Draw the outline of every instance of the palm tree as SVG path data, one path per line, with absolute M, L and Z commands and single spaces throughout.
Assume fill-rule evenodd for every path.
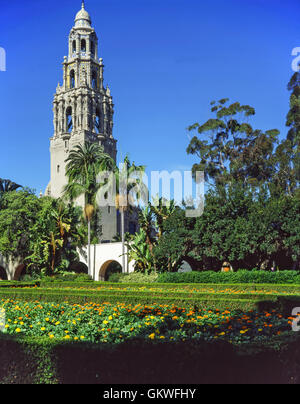
M 6 192 L 11 192 L 17 190 L 17 189 L 22 187 L 22 186 L 15 183 L 10 180 L 6 179 L 1 179 L 0 177 L 0 194 L 2 194 Z
M 66 160 L 66 174 L 68 178 L 68 183 L 64 190 L 64 195 L 72 201 L 84 194 L 84 214 L 88 224 L 88 269 L 90 274 L 90 265 L 91 225 L 91 221 L 94 215 L 96 208 L 96 196 L 102 184 L 97 181 L 97 177 L 100 172 L 113 169 L 115 166 L 115 162 L 109 155 L 105 153 L 103 148 L 100 144 L 87 142 L 82 145 L 78 145 L 70 152 L 68 157 Z
M 116 207 L 119 211 L 121 216 L 121 228 L 122 250 L 122 263 L 124 273 L 125 271 L 125 223 L 124 225 L 125 212 L 133 206 L 135 201 L 134 202 L 135 197 L 138 202 L 141 196 L 141 195 L 137 193 L 134 196 L 132 193 L 134 187 L 139 183 L 140 187 L 141 193 L 147 192 L 143 184 L 142 177 L 145 171 L 145 166 L 136 166 L 134 162 L 131 163 L 127 155 L 123 163 L 119 169 L 116 165 L 115 168 L 115 173 L 116 189 L 117 193 L 116 198 Z M 138 174 L 138 178 L 131 178 L 134 173 Z

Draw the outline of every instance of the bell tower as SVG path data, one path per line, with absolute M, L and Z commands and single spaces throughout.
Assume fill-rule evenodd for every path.
M 113 103 L 109 87 L 104 88 L 103 79 L 104 66 L 102 58 L 98 59 L 98 39 L 89 14 L 85 9 L 85 5 L 82 1 L 82 7 L 75 17 L 75 23 L 69 34 L 68 49 L 68 56 L 64 56 L 63 67 L 63 84 L 57 86 L 53 101 L 54 133 L 50 141 L 51 165 L 51 180 L 45 193 L 54 197 L 60 197 L 67 180 L 65 173 L 65 161 L 70 151 L 76 145 L 86 142 L 98 142 L 110 156 L 116 159 L 116 141 L 113 137 Z

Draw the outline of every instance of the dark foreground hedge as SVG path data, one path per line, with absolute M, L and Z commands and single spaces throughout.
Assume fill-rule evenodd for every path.
M 18 337 L 0 336 L 0 383 L 15 384 L 43 383 L 74 384 L 145 384 L 153 383 L 166 384 L 249 383 L 267 383 L 271 384 L 288 383 L 300 383 L 300 351 L 299 336 L 295 334 L 273 341 L 264 346 L 250 345 L 237 347 L 221 341 L 210 343 L 201 341 L 193 342 L 170 343 L 139 340 L 125 342 L 119 345 L 112 346 L 103 344 L 53 342 L 43 339 L 31 339 Z
M 195 271 L 184 273 L 162 273 L 157 277 L 157 282 L 162 283 L 214 283 L 233 284 L 237 283 L 270 284 L 300 284 L 300 273 L 297 271 L 281 271 L 275 272 L 259 271 L 255 271 L 239 270 L 241 271 L 227 273 L 208 271 L 199 272 Z

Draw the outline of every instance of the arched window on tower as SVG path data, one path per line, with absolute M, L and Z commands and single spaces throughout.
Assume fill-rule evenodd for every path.
M 97 134 L 100 134 L 101 130 L 100 112 L 100 111 L 99 107 L 97 107 L 96 112 L 95 122 L 94 129 Z
M 76 53 L 76 40 L 73 40 L 72 45 L 72 52 L 75 53 Z
M 97 75 L 96 71 L 93 71 L 92 76 L 92 87 L 93 89 L 97 89 L 98 85 L 97 84 Z
M 70 88 L 74 88 L 75 86 L 75 71 L 73 70 L 71 70 L 70 75 Z
M 85 39 L 82 39 L 81 42 L 81 52 L 86 52 L 86 43 Z
M 70 107 L 68 107 L 66 111 L 67 130 L 68 133 L 71 133 L 73 129 L 73 123 L 72 112 L 72 108 Z
M 91 43 L 91 54 L 93 58 L 95 55 L 95 44 L 92 40 Z

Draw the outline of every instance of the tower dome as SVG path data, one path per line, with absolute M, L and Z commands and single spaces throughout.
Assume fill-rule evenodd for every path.
M 86 26 L 91 27 L 91 19 L 89 14 L 85 9 L 85 5 L 83 0 L 81 10 L 76 14 L 75 21 L 75 27 L 84 27 Z

